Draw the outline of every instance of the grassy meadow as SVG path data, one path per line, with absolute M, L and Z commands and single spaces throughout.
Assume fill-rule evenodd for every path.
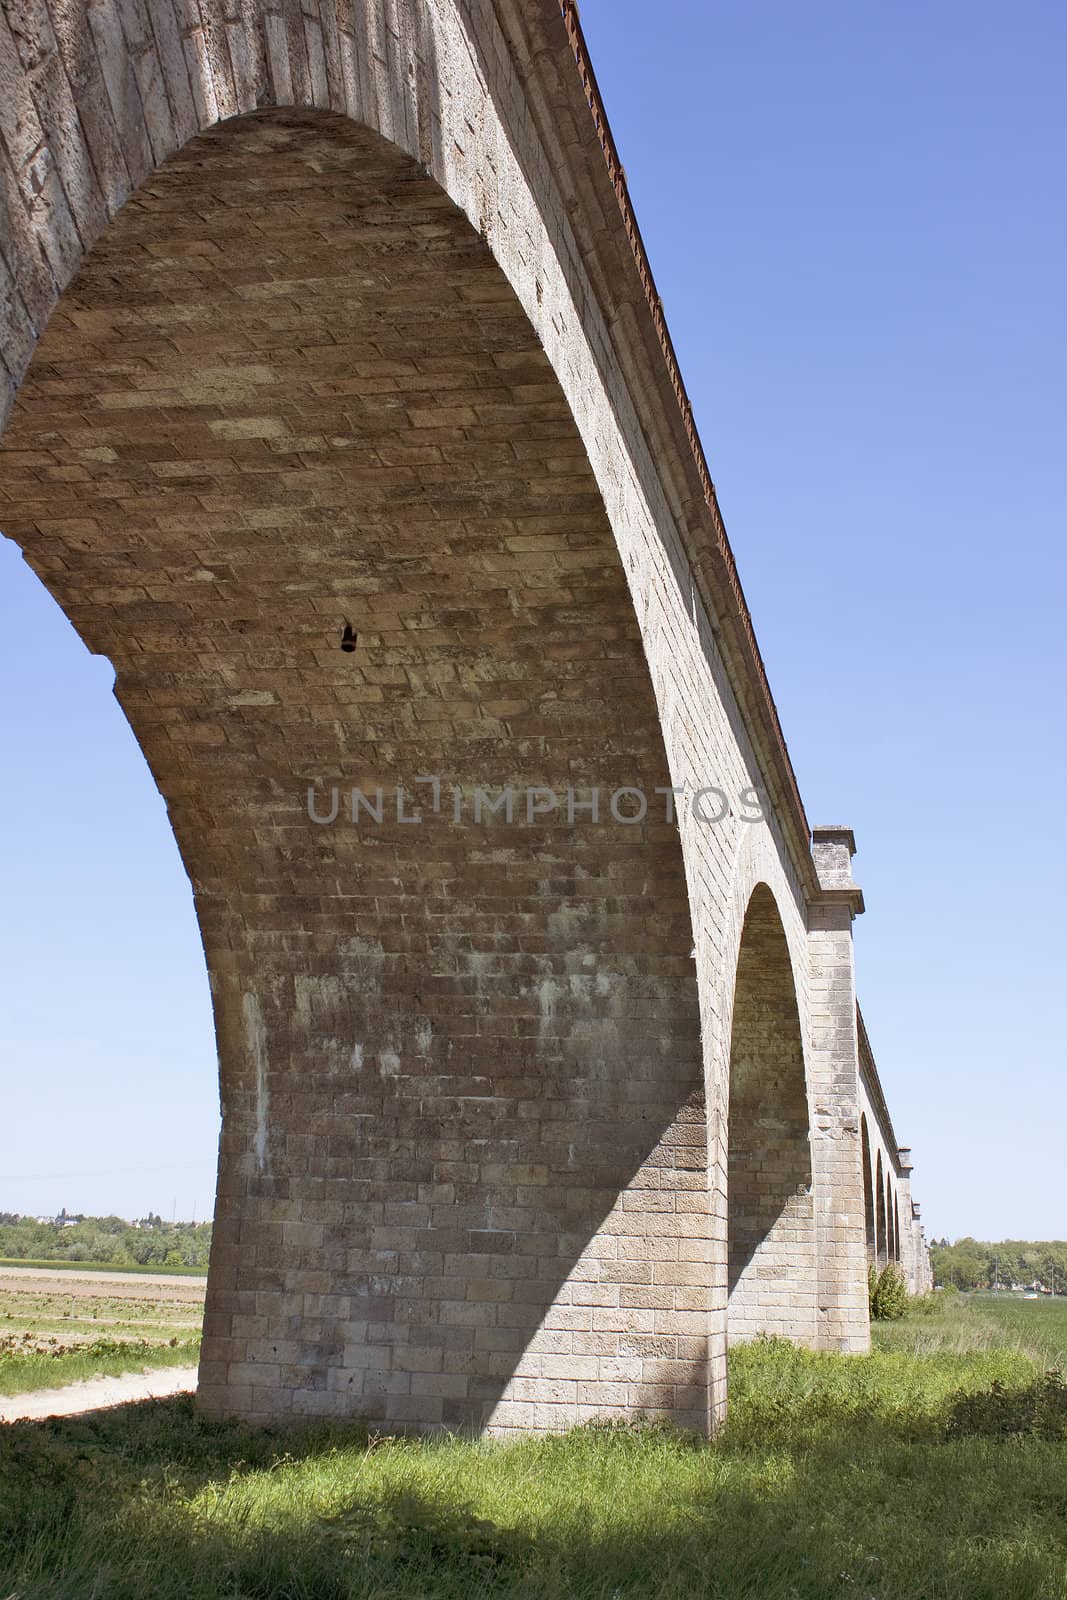
M 17 1269 L 0 1269 L 0 1397 L 61 1386 L 83 1379 L 166 1366 L 197 1363 L 203 1308 L 203 1285 L 142 1278 L 131 1283 L 114 1274 L 111 1279 L 55 1272 L 49 1263 L 47 1271 L 36 1273 L 21 1263 Z
M 375 1438 L 356 1428 L 281 1432 L 200 1421 L 188 1399 L 146 1402 L 117 1413 L 0 1428 L 0 1595 L 19 1600 L 476 1600 L 1002 1600 L 1067 1600 L 1067 1398 L 1058 1383 L 1040 1381 L 1050 1361 L 1067 1359 L 1067 1305 L 947 1299 L 931 1312 L 879 1329 L 870 1358 L 818 1355 L 766 1341 L 732 1352 L 731 1420 L 713 1446 L 658 1428 L 585 1427 L 564 1437 L 510 1442 Z

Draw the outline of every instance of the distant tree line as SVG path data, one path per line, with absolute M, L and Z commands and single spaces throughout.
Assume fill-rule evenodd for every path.
M 1033 1285 L 1059 1293 L 1067 1293 L 1067 1241 L 1017 1241 L 986 1242 L 964 1237 L 951 1243 L 946 1239 L 931 1242 L 930 1251 L 935 1283 L 964 1290 Z
M 180 1267 L 205 1267 L 208 1262 L 212 1230 L 211 1223 L 166 1222 L 156 1213 L 132 1222 L 116 1216 L 96 1217 L 63 1212 L 52 1221 L 0 1211 L 0 1258 L 102 1263 L 118 1267 L 133 1265 Z

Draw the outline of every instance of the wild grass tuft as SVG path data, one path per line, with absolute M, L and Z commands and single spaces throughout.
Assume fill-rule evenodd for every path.
M 180 1339 L 174 1336 L 166 1342 L 102 1337 L 76 1343 L 64 1343 L 59 1337 L 29 1334 L 0 1335 L 0 1394 L 8 1396 L 63 1386 L 85 1379 L 143 1371 L 157 1367 L 195 1365 L 199 1357 L 200 1337 Z

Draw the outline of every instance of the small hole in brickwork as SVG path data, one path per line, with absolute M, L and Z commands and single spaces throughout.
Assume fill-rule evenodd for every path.
M 343 652 L 348 653 L 354 652 L 357 648 L 358 638 L 350 623 L 345 621 L 343 629 L 340 647 Z

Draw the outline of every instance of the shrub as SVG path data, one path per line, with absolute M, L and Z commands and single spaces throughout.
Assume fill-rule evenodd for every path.
M 1030 1435 L 1048 1439 L 1062 1439 L 1067 1436 L 1067 1387 L 1059 1371 L 1051 1370 L 1027 1387 L 1011 1388 L 996 1380 L 988 1390 L 976 1393 L 958 1392 L 951 1403 L 946 1428 L 947 1436 L 980 1435 L 998 1437 L 1010 1435 Z
M 908 1296 L 907 1313 L 910 1316 L 935 1316 L 945 1311 L 945 1303 L 941 1292 L 935 1293 L 931 1292 L 926 1294 Z
M 878 1320 L 896 1320 L 903 1317 L 908 1308 L 909 1298 L 904 1278 L 895 1263 L 889 1262 L 880 1274 L 876 1274 L 874 1267 L 870 1267 L 868 1275 L 869 1307 L 871 1317 Z

